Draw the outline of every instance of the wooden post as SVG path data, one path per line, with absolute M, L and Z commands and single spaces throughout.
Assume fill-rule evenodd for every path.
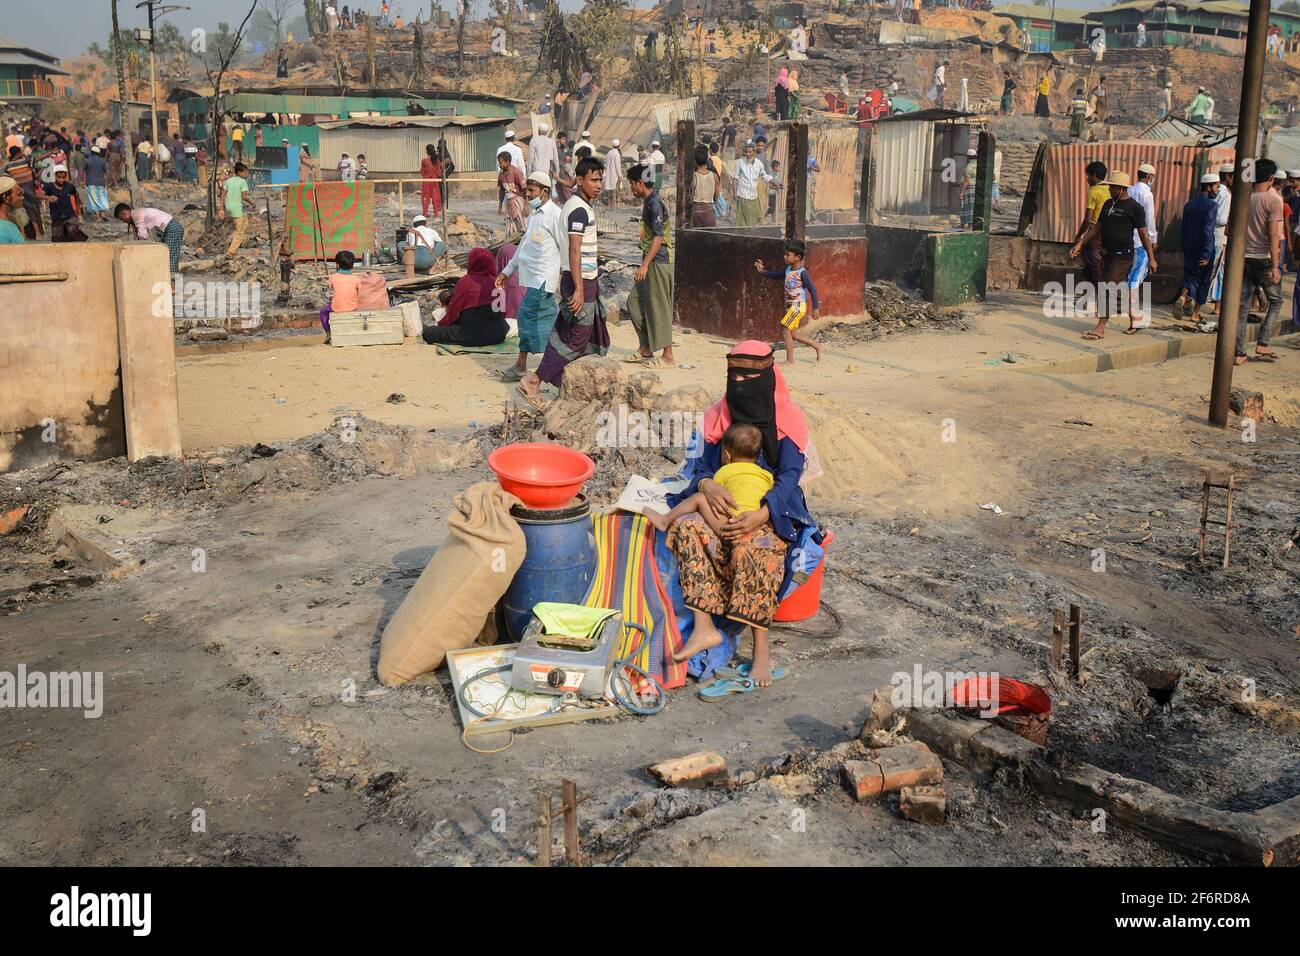
M 542 867 L 550 867 L 552 842 L 551 825 L 552 802 L 550 796 L 544 793 L 538 793 L 538 813 L 537 817 L 538 835 L 537 866 Z
M 785 239 L 803 241 L 806 233 L 806 211 L 808 140 L 808 129 L 805 123 L 791 123 L 788 129 L 785 196 Z
M 1071 674 L 1077 682 L 1081 676 L 1080 660 L 1081 628 L 1083 618 L 1081 607 L 1077 604 L 1070 604 L 1069 650 Z
M 404 181 L 398 180 L 399 204 L 398 221 L 399 225 L 404 223 Z
M 578 819 L 578 803 L 576 785 L 573 781 L 565 779 L 562 783 L 562 793 L 565 841 L 566 863 L 571 866 L 581 866 Z
M 984 131 L 979 134 L 976 163 L 976 187 L 971 230 L 989 232 L 992 213 L 992 188 L 996 150 L 996 140 L 992 133 Z
M 678 120 L 676 133 L 677 163 L 676 226 L 680 229 L 690 225 L 693 199 L 695 135 L 695 124 L 693 120 Z
M 859 220 L 864 226 L 872 221 L 872 211 L 875 203 L 874 152 L 874 130 L 870 127 L 861 130 L 860 138 L 863 154 L 861 173 L 859 201 Z
M 1062 657 L 1065 613 L 1060 609 L 1053 609 L 1053 623 L 1051 639 L 1051 646 L 1049 664 L 1051 669 L 1060 671 L 1062 664 Z
M 270 254 L 273 260 L 276 258 L 277 252 L 274 241 L 271 210 L 271 194 L 268 193 L 266 200 L 266 216 L 268 228 L 268 241 L 270 248 Z

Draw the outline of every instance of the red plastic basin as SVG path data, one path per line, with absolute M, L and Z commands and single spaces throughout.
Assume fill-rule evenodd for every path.
M 959 708 L 989 710 L 1001 715 L 1046 717 L 1051 712 L 1051 700 L 1046 690 L 1035 684 L 999 676 L 996 681 L 987 676 L 977 676 L 962 680 L 954 685 L 951 704 Z
M 564 507 L 577 495 L 585 481 L 594 474 L 595 464 L 587 455 L 562 445 L 545 443 L 518 443 L 500 447 L 489 454 L 488 465 L 496 474 L 503 489 L 519 498 L 526 507 L 536 509 L 550 509 Z

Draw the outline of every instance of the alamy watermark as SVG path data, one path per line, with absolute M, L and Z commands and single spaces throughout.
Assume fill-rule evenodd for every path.
M 83 710 L 83 718 L 92 719 L 102 716 L 104 680 L 103 672 L 54 672 L 28 671 L 25 664 L 18 664 L 16 672 L 0 671 L 0 708 L 31 709 L 62 708 Z
M 689 457 L 696 457 L 702 453 L 702 442 L 692 438 L 703 433 L 703 413 L 686 411 L 646 411 L 629 409 L 626 404 L 620 404 L 616 410 L 601 411 L 596 418 L 597 430 L 596 441 L 597 447 L 626 449 L 635 448 L 685 448 Z
M 177 272 L 170 283 L 157 282 L 152 285 L 153 302 L 152 313 L 155 318 L 167 317 L 167 306 L 171 305 L 173 318 L 226 318 L 261 315 L 261 281 L 204 281 L 187 279 Z
M 1104 304 L 1101 314 L 1112 317 L 1136 315 L 1149 320 L 1151 316 L 1151 300 L 1150 283 L 1145 281 L 1134 288 L 1126 282 L 1104 282 L 1076 281 L 1072 273 L 1066 275 L 1065 282 L 1049 282 L 1044 287 L 1045 300 L 1043 306 L 1044 316 L 1048 318 L 1088 318 L 1096 316 Z
M 897 671 L 890 678 L 892 705 L 896 708 L 919 707 L 942 709 L 958 703 L 962 706 L 976 709 L 980 717 L 991 718 L 998 715 L 1000 704 L 1000 675 L 996 672 L 974 672 L 927 670 L 917 663 L 911 672 Z M 973 691 L 963 693 L 963 700 L 957 703 L 955 690 L 958 685 L 975 686 Z

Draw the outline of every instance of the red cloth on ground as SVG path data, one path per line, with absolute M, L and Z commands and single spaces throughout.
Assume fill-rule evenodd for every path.
M 485 248 L 475 247 L 469 251 L 466 275 L 456 282 L 445 316 L 437 323 L 441 326 L 455 323 L 460 317 L 462 311 L 491 304 L 495 293 L 494 283 L 497 272 L 493 254 Z

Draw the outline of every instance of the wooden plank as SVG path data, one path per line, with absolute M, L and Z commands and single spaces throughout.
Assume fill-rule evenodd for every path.
M 854 208 L 855 185 L 860 169 L 857 158 L 858 129 L 854 127 L 824 129 L 817 135 L 815 144 L 811 147 L 821 171 L 816 174 L 813 195 L 814 210 L 849 209 Z
M 551 867 L 552 836 L 551 831 L 551 799 L 549 795 L 544 793 L 538 793 L 538 848 L 537 861 L 539 867 Z
M 573 781 L 566 779 L 562 781 L 562 792 L 565 838 L 566 863 L 571 866 L 581 866 L 581 853 L 578 820 L 578 802 L 576 785 Z

